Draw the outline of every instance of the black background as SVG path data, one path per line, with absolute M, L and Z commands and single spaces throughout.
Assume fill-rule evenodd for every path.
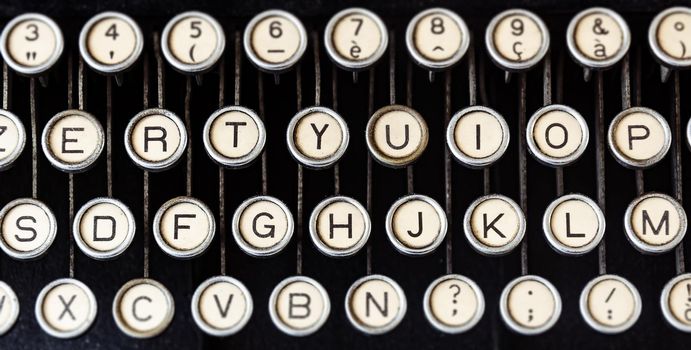
M 422 315 L 422 296 L 429 283 L 445 272 L 444 249 L 422 258 L 404 257 L 386 240 L 383 219 L 390 205 L 406 192 L 406 170 L 391 170 L 375 164 L 372 220 L 373 271 L 394 278 L 406 292 L 410 308 L 401 325 L 384 336 L 365 336 L 348 324 L 343 307 L 345 293 L 352 282 L 365 274 L 365 250 L 351 258 L 339 260 L 320 255 L 303 231 L 304 273 L 324 284 L 333 305 L 329 320 L 318 333 L 299 339 L 282 334 L 271 322 L 266 308 L 270 292 L 282 279 L 295 274 L 296 246 L 300 229 L 284 252 L 267 260 L 248 257 L 228 238 L 228 272 L 246 284 L 255 300 L 255 311 L 249 324 L 236 335 L 221 339 L 204 336 L 192 320 L 189 305 L 192 293 L 203 280 L 219 273 L 219 234 L 204 256 L 185 262 L 168 257 L 151 241 L 151 276 L 170 289 L 177 304 L 174 321 L 162 335 L 150 340 L 132 340 L 117 329 L 110 310 L 115 292 L 130 279 L 141 277 L 143 260 L 142 205 L 142 172 L 128 159 L 121 140 L 128 120 L 143 108 L 143 61 L 149 62 L 150 106 L 156 104 L 156 63 L 153 50 L 153 32 L 160 32 L 170 16 L 193 8 L 214 15 L 225 28 L 228 43 L 225 56 L 226 104 L 232 104 L 234 37 L 255 13 L 274 7 L 287 9 L 302 19 L 309 32 L 321 35 L 325 24 L 336 11 L 354 5 L 366 6 L 381 15 L 394 34 L 397 103 L 405 103 L 407 68 L 410 63 L 403 40 L 406 23 L 416 12 L 439 4 L 459 12 L 474 34 L 478 74 L 478 103 L 492 107 L 506 116 L 513 138 L 506 156 L 491 168 L 492 191 L 518 199 L 517 132 L 518 93 L 517 76 L 505 85 L 502 72 L 488 59 L 482 38 L 491 16 L 506 8 L 523 7 L 537 11 L 551 30 L 555 100 L 573 107 L 583 114 L 591 130 L 591 143 L 581 160 L 565 169 L 565 192 L 580 192 L 595 199 L 594 83 L 582 80 L 583 72 L 567 54 L 564 35 L 569 20 L 579 10 L 596 5 L 610 6 L 624 16 L 632 29 L 631 70 L 633 89 L 640 91 L 641 105 L 655 109 L 672 121 L 673 83 L 660 83 L 659 70 L 648 49 L 647 28 L 655 14 L 679 1 L 400 1 L 361 3 L 342 1 L 120 1 L 69 1 L 3 1 L 0 5 L 1 24 L 26 11 L 38 11 L 53 17 L 63 30 L 66 43 L 65 54 L 48 76 L 48 87 L 36 86 L 39 134 L 48 119 L 68 107 L 67 74 L 70 61 L 73 68 L 76 107 L 77 39 L 79 30 L 89 17 L 103 10 L 117 10 L 133 15 L 145 32 L 146 42 L 143 58 L 124 78 L 124 86 L 113 88 L 113 140 L 114 196 L 129 205 L 137 218 L 138 232 L 132 245 L 117 261 L 95 262 L 76 249 L 76 278 L 87 284 L 97 296 L 99 312 L 92 329 L 75 340 L 55 340 L 40 330 L 33 312 L 36 295 L 48 282 L 68 275 L 69 236 L 67 175 L 53 168 L 39 150 L 39 197 L 56 212 L 59 228 L 55 243 L 41 260 L 23 263 L 0 255 L 0 278 L 12 286 L 20 298 L 21 314 L 14 328 L 0 339 L 0 349 L 325 348 L 661 348 L 674 349 L 689 348 L 691 337 L 673 329 L 663 320 L 658 298 L 664 284 L 675 275 L 675 255 L 642 256 L 625 239 L 622 220 L 627 204 L 636 196 L 634 173 L 617 164 L 608 152 L 606 156 L 607 214 L 607 271 L 625 276 L 639 289 L 643 303 L 642 317 L 628 332 L 614 336 L 603 335 L 587 327 L 578 310 L 578 298 L 584 285 L 598 274 L 597 252 L 576 258 L 557 255 L 547 244 L 540 229 L 543 211 L 555 195 L 555 171 L 528 158 L 528 222 L 529 272 L 549 279 L 561 293 L 564 311 L 553 329 L 540 336 L 520 336 L 509 331 L 498 315 L 498 296 L 505 285 L 520 274 L 519 250 L 502 258 L 485 258 L 472 250 L 461 233 L 462 216 L 469 203 L 482 194 L 482 172 L 453 164 L 453 214 L 450 218 L 454 271 L 472 278 L 483 290 L 488 306 L 478 326 L 463 335 L 445 335 L 433 329 Z M 334 69 L 321 46 L 322 105 L 332 106 L 332 72 L 337 73 L 338 109 L 351 128 L 351 144 L 340 165 L 342 193 L 365 202 L 366 156 L 364 129 L 369 116 L 367 108 L 369 75 L 375 74 L 374 109 L 389 104 L 388 55 L 370 72 L 360 73 L 359 82 L 353 84 L 350 73 Z M 267 141 L 269 194 L 284 200 L 296 214 L 297 200 L 297 167 L 284 143 L 287 123 L 297 110 L 295 70 L 282 75 L 277 86 L 272 75 L 259 74 L 243 56 L 240 104 L 258 110 L 257 82 L 263 78 Z M 415 167 L 415 191 L 444 203 L 444 75 L 429 83 L 426 70 L 412 66 L 412 106 L 424 116 L 430 128 L 430 144 Z M 193 159 L 193 195 L 209 205 L 218 219 L 218 168 L 205 153 L 200 139 L 204 122 L 218 106 L 219 71 L 218 67 L 203 76 L 203 86 L 193 84 L 191 100 Z M 260 162 L 246 169 L 226 171 L 226 220 L 241 201 L 260 192 Z M 13 169 L 0 173 L 0 204 L 31 195 L 31 149 L 29 143 Z M 185 192 L 184 163 L 171 170 L 151 176 L 151 218 L 162 203 Z M 93 197 L 106 195 L 105 152 L 94 168 L 75 177 L 75 209 Z M 320 200 L 333 193 L 333 171 L 305 170 L 304 219 Z M 606 124 L 621 110 L 621 64 L 604 73 L 604 109 Z M 165 65 L 165 107 L 183 117 L 186 77 Z M 86 69 L 87 109 L 105 125 L 105 77 Z M 29 79 L 11 74 L 11 109 L 29 129 Z M 645 173 L 645 190 L 672 193 L 670 156 Z M 452 112 L 468 105 L 468 67 L 466 58 L 452 72 Z M 311 44 L 301 62 L 303 108 L 314 104 L 314 58 Z M 527 116 L 542 105 L 542 64 L 527 74 Z M 686 97 L 691 84 L 689 72 L 680 72 L 682 123 L 685 127 L 691 107 Z M 687 147 L 681 147 L 683 165 L 690 161 Z M 689 171 L 684 167 L 683 183 L 688 183 Z

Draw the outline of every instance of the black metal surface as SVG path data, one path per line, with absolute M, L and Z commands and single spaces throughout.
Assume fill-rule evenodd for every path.
M 477 103 L 497 109 L 508 120 L 513 138 L 506 156 L 487 173 L 450 163 L 450 231 L 454 272 L 469 276 L 481 286 L 488 304 L 484 316 L 476 328 L 462 335 L 444 335 L 430 327 L 422 313 L 422 295 L 430 282 L 447 271 L 444 246 L 424 258 L 405 257 L 395 250 L 385 237 L 383 220 L 390 205 L 408 191 L 408 172 L 372 164 L 371 210 L 374 226 L 370 240 L 372 272 L 386 275 L 397 281 L 405 291 L 410 306 L 404 320 L 395 330 L 383 336 L 366 336 L 356 331 L 347 321 L 342 303 L 349 285 L 368 271 L 367 250 L 347 259 L 326 258 L 317 251 L 304 233 L 302 244 L 302 272 L 322 283 L 329 293 L 333 307 L 328 321 L 318 333 L 304 338 L 287 337 L 272 324 L 267 311 L 268 296 L 281 279 L 296 273 L 297 236 L 280 255 L 265 260 L 249 257 L 227 238 L 227 273 L 245 282 L 255 301 L 255 311 L 249 324 L 239 334 L 221 339 L 204 336 L 192 321 L 189 303 L 195 288 L 205 279 L 220 272 L 219 235 L 204 256 L 188 261 L 172 260 L 149 239 L 150 276 L 166 285 L 177 301 L 174 322 L 161 336 L 148 340 L 132 340 L 116 329 L 110 309 L 115 292 L 126 282 L 144 274 L 143 174 L 127 157 L 122 140 L 126 123 L 143 108 L 144 82 L 148 81 L 148 105 L 158 105 L 157 59 L 153 40 L 170 16 L 187 9 L 199 9 L 214 15 L 224 26 L 228 40 L 223 69 L 216 68 L 204 76 L 202 86 L 191 82 L 189 100 L 192 148 L 192 195 L 207 203 L 219 219 L 219 170 L 202 149 L 201 134 L 205 120 L 219 105 L 219 72 L 224 72 L 225 103 L 233 103 L 236 82 L 234 37 L 254 13 L 275 6 L 291 10 L 319 37 L 329 16 L 352 2 L 274 1 L 229 3 L 201 0 L 192 1 L 58 2 L 3 2 L 0 6 L 2 23 L 25 11 L 39 11 L 53 16 L 63 29 L 67 44 L 64 57 L 50 73 L 47 87 L 10 72 L 10 109 L 30 128 L 31 84 L 35 86 L 36 118 L 39 133 L 50 117 L 68 107 L 68 71 L 72 72 L 74 98 L 78 97 L 78 69 L 77 33 L 84 22 L 99 10 L 114 9 L 135 15 L 147 39 L 144 57 L 124 78 L 124 86 L 112 85 L 112 146 L 113 195 L 131 207 L 139 226 L 133 245 L 118 259 L 106 262 L 94 261 L 75 249 L 74 276 L 91 287 L 98 299 L 99 313 L 93 328 L 75 340 L 55 340 L 41 331 L 32 312 L 38 291 L 53 279 L 69 276 L 69 224 L 68 176 L 52 167 L 38 149 L 38 197 L 53 209 L 60 225 L 56 241 L 42 260 L 20 263 L 0 254 L 0 278 L 10 284 L 19 296 L 22 311 L 15 327 L 0 339 L 0 349 L 325 348 L 649 348 L 688 349 L 691 337 L 667 326 L 658 305 L 663 285 L 676 274 L 675 255 L 646 256 L 639 253 L 624 239 L 623 213 L 637 192 L 636 174 L 618 165 L 604 147 L 605 195 L 608 228 L 605 236 L 607 272 L 625 276 L 639 289 L 644 304 L 641 318 L 631 330 L 618 336 L 604 336 L 587 327 L 578 310 L 578 298 L 584 285 L 598 274 L 600 267 L 597 250 L 578 258 L 558 255 L 550 249 L 541 232 L 542 213 L 558 192 L 556 172 L 527 156 L 527 272 L 545 277 L 560 290 L 564 307 L 559 323 L 545 334 L 531 337 L 513 334 L 503 325 L 498 312 L 498 295 L 508 282 L 521 274 L 520 248 L 502 258 L 482 257 L 471 249 L 461 232 L 462 216 L 470 202 L 485 193 L 485 182 L 492 191 L 520 199 L 518 133 L 521 77 L 516 76 L 506 85 L 502 71 L 490 63 L 481 38 L 490 17 L 501 10 L 512 6 L 533 8 L 546 22 L 552 33 L 551 67 L 553 100 L 580 110 L 595 135 L 597 110 L 601 108 L 605 127 L 622 108 L 624 70 L 620 64 L 584 83 L 582 70 L 568 57 L 564 36 L 567 23 L 575 12 L 592 4 L 613 6 L 625 17 L 633 31 L 629 70 L 633 103 L 657 109 L 674 126 L 673 117 L 678 114 L 684 127 L 691 109 L 683 97 L 691 86 L 690 72 L 682 72 L 661 84 L 658 66 L 647 49 L 646 32 L 652 16 L 673 3 L 666 1 L 528 1 L 508 3 L 491 0 L 469 3 L 445 1 L 381 2 L 366 5 L 381 15 L 395 35 L 395 101 L 407 102 L 407 79 L 411 79 L 410 105 L 424 116 L 431 130 L 428 148 L 414 168 L 414 190 L 446 204 L 444 128 L 447 114 L 466 106 L 477 96 Z M 299 107 L 315 104 L 315 65 L 313 51 L 308 49 L 298 69 L 282 75 L 277 85 L 273 77 L 259 72 L 242 56 L 239 103 L 261 112 L 267 127 L 266 184 L 268 193 L 281 199 L 297 214 L 298 167 L 288 152 L 284 136 L 288 122 Z M 387 56 L 372 71 L 361 73 L 355 84 L 350 73 L 333 68 L 324 51 L 320 51 L 321 105 L 332 106 L 336 102 L 351 131 L 350 148 L 339 165 L 340 193 L 366 203 L 368 166 L 364 130 L 371 111 L 390 103 L 390 68 Z M 474 34 L 477 92 L 470 89 L 469 56 L 447 75 L 439 74 L 429 83 L 427 72 L 414 65 L 408 72 L 409 59 L 402 38 L 407 21 L 418 11 L 434 5 L 446 5 L 464 17 Z M 242 200 L 262 192 L 262 160 L 245 169 L 224 171 L 224 204 L 226 221 Z M 597 200 L 596 140 L 594 136 L 583 158 L 563 171 L 564 193 L 579 192 Z M 164 201 L 186 193 L 186 161 L 171 170 L 149 175 L 149 219 Z M 31 196 L 32 163 L 30 142 L 14 168 L 0 174 L 2 205 L 15 198 Z M 334 193 L 334 171 L 303 169 L 303 220 L 321 199 Z M 107 195 L 105 154 L 90 171 L 74 176 L 75 209 L 93 197 Z M 184 117 L 188 79 L 162 62 L 164 106 Z M 86 69 L 85 74 L 85 107 L 106 126 L 108 79 Z M 657 166 L 643 172 L 645 190 L 674 194 L 672 153 Z M 544 104 L 544 68 L 541 64 L 525 75 L 525 108 L 528 116 Z M 691 157 L 685 147 L 676 146 L 683 167 Z M 688 168 L 681 174 L 683 182 L 691 180 Z M 301 99 L 298 103 L 297 71 L 300 75 Z

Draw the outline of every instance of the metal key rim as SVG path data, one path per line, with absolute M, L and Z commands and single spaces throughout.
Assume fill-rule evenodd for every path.
M 13 209 L 19 205 L 32 205 L 41 209 L 46 215 L 48 219 L 49 231 L 45 242 L 37 248 L 30 251 L 22 251 L 16 250 L 7 244 L 2 233 L 0 233 L 0 247 L 7 255 L 16 260 L 34 260 L 39 258 L 45 254 L 54 241 L 57 233 L 57 225 L 55 216 L 48 206 L 39 200 L 31 198 L 20 198 L 12 201 L 5 205 L 0 212 L 0 229 L 1 227 L 6 215 Z
M 248 108 L 240 106 L 228 106 L 216 110 L 207 120 L 204 126 L 203 133 L 203 142 L 206 152 L 213 161 L 220 165 L 228 168 L 239 169 L 249 166 L 263 152 L 266 141 L 266 132 L 264 124 L 257 114 L 252 110 Z M 234 158 L 227 157 L 219 152 L 214 146 L 211 140 L 211 129 L 215 121 L 223 115 L 230 112 L 238 112 L 244 114 L 253 120 L 258 130 L 258 140 L 251 152 L 242 157 Z
M 159 247 L 167 254 L 172 257 L 180 259 L 190 259 L 198 256 L 202 254 L 207 250 L 214 238 L 216 231 L 215 219 L 209 207 L 198 199 L 188 196 L 179 196 L 165 202 L 158 210 L 155 215 L 152 226 L 154 239 Z M 190 204 L 199 208 L 204 214 L 209 224 L 208 232 L 201 243 L 197 246 L 188 250 L 177 249 L 167 242 L 161 231 L 161 227 L 163 215 L 171 208 L 179 204 Z
M 508 197 L 500 194 L 489 194 L 481 197 L 475 200 L 468 208 L 465 213 L 463 220 L 463 227 L 466 238 L 471 245 L 471 247 L 479 253 L 488 256 L 502 256 L 508 254 L 519 245 L 524 237 L 526 229 L 526 220 L 525 215 L 522 210 L 515 201 Z M 518 217 L 519 224 L 518 231 L 513 239 L 507 243 L 501 246 L 488 246 L 475 237 L 471 223 L 472 215 L 478 206 L 484 202 L 491 199 L 495 199 L 503 201 L 510 205 Z
M 493 62 L 503 69 L 509 72 L 519 72 L 527 70 L 539 63 L 545 55 L 549 49 L 550 43 L 550 37 L 548 28 L 541 18 L 532 12 L 522 9 L 509 9 L 498 14 L 492 19 L 487 28 L 485 34 L 485 43 L 488 51 Z M 495 30 L 501 20 L 511 15 L 521 15 L 530 18 L 538 27 L 542 35 L 542 42 L 540 48 L 532 59 L 520 62 L 511 61 L 503 57 L 495 47 L 493 38 Z
M 691 59 L 679 59 L 669 56 L 660 46 L 657 40 L 657 32 L 663 19 L 668 16 L 675 13 L 684 13 L 691 16 L 691 7 L 675 6 L 664 10 L 654 17 L 648 29 L 648 43 L 655 59 L 663 65 L 670 68 L 679 69 L 686 69 L 691 67 Z
M 661 254 L 673 250 L 676 246 L 682 242 L 686 234 L 688 222 L 686 214 L 682 205 L 672 197 L 663 193 L 653 192 L 649 192 L 634 199 L 627 207 L 624 217 L 624 226 L 627 239 L 639 252 L 646 254 Z M 634 209 L 643 201 L 650 198 L 661 198 L 671 203 L 679 217 L 679 231 L 671 241 L 661 245 L 654 245 L 644 242 L 635 232 L 631 223 Z
M 286 132 L 286 139 L 289 150 L 293 158 L 305 166 L 312 169 L 325 169 L 337 163 L 345 153 L 349 145 L 350 133 L 346 122 L 339 114 L 330 108 L 318 106 L 312 106 L 304 109 L 298 112 L 290 121 Z M 296 143 L 294 135 L 295 130 L 299 122 L 305 117 L 315 113 L 324 113 L 334 119 L 338 124 L 342 135 L 341 142 L 337 150 L 331 155 L 322 159 L 315 159 L 305 155 L 299 149 Z
M 633 284 L 626 279 L 618 275 L 610 274 L 605 274 L 597 277 L 592 280 L 586 285 L 581 293 L 579 301 L 579 306 L 581 314 L 587 324 L 595 330 L 605 334 L 616 334 L 621 333 L 627 330 L 636 323 L 641 313 L 642 307 L 640 294 Z M 605 280 L 616 280 L 625 285 L 631 294 L 634 300 L 634 308 L 633 313 L 629 319 L 621 325 L 613 327 L 603 325 L 595 320 L 592 316 L 589 311 L 588 301 L 590 292 L 594 286 Z
M 398 326 L 404 318 L 407 311 L 407 300 L 403 289 L 392 279 L 384 275 L 374 274 L 362 277 L 355 281 L 347 291 L 345 299 L 345 309 L 347 318 L 354 327 L 365 334 L 374 335 L 378 335 L 386 333 L 392 330 Z M 370 327 L 359 322 L 350 307 L 352 298 L 355 290 L 365 283 L 372 280 L 379 280 L 391 286 L 397 294 L 399 301 L 399 309 L 395 318 L 390 321 L 387 325 L 380 327 Z
M 124 138 L 125 148 L 130 158 L 137 166 L 146 171 L 157 172 L 163 171 L 171 168 L 177 164 L 186 150 L 188 141 L 187 133 L 185 125 L 176 114 L 168 110 L 160 108 L 149 108 L 140 112 L 131 119 L 126 128 Z M 172 121 L 176 126 L 178 130 L 180 138 L 180 143 L 176 151 L 163 161 L 149 161 L 139 156 L 134 149 L 131 138 L 134 131 L 134 127 L 143 119 L 152 115 L 160 115 L 165 117 Z
M 625 20 L 616 12 L 610 9 L 602 7 L 593 7 L 582 11 L 575 15 L 570 22 L 567 29 L 566 40 L 570 55 L 575 59 L 578 64 L 586 68 L 600 70 L 610 68 L 621 60 L 628 52 L 631 42 L 631 34 L 628 26 Z M 619 27 L 622 33 L 622 45 L 615 55 L 605 60 L 595 60 L 588 57 L 579 50 L 574 38 L 576 27 L 580 21 L 586 16 L 600 13 L 613 19 Z
M 253 300 L 249 291 L 243 283 L 232 277 L 224 275 L 219 275 L 208 278 L 198 286 L 193 295 L 191 302 L 191 312 L 194 320 L 198 327 L 204 332 L 209 335 L 219 337 L 224 337 L 232 335 L 243 329 L 250 319 L 253 313 Z M 218 283 L 227 283 L 232 285 L 239 289 L 243 295 L 245 300 L 245 311 L 243 315 L 237 323 L 231 327 L 226 329 L 218 329 L 208 324 L 204 319 L 199 309 L 199 305 L 202 295 L 207 288 Z
M 447 69 L 457 64 L 463 58 L 469 47 L 471 39 L 469 30 L 464 20 L 455 12 L 445 8 L 437 7 L 424 10 L 411 19 L 406 30 L 406 44 L 408 52 L 416 63 L 423 68 L 433 71 L 438 71 Z M 424 57 L 415 46 L 415 33 L 416 27 L 419 21 L 427 16 L 431 15 L 439 13 L 452 19 L 458 27 L 461 34 L 461 45 L 454 55 L 447 59 L 442 61 L 434 61 Z
M 330 299 L 327 292 L 320 283 L 309 277 L 300 275 L 298 276 L 291 276 L 281 281 L 273 290 L 270 296 L 268 304 L 269 314 L 272 321 L 278 329 L 288 335 L 296 337 L 301 337 L 310 335 L 318 331 L 326 322 L 330 314 L 331 306 Z M 311 327 L 297 329 L 289 326 L 283 322 L 276 309 L 278 298 L 281 291 L 287 286 L 295 282 L 300 282 L 309 284 L 317 290 L 321 296 L 323 301 L 323 310 L 318 320 Z
M 7 155 L 4 159 L 0 160 L 0 171 L 8 169 L 13 166 L 15 161 L 19 158 L 25 147 L 26 143 L 26 131 L 23 124 L 19 118 L 13 113 L 7 110 L 0 109 L 0 117 L 4 117 L 8 119 L 13 123 L 17 130 L 17 134 L 18 138 L 16 147 L 15 147 L 14 151 Z
M 8 66 L 21 75 L 30 76 L 40 75 L 50 69 L 60 58 L 64 49 L 64 41 L 61 30 L 57 24 L 50 18 L 42 14 L 36 13 L 26 13 L 16 17 L 6 24 L 0 36 L 0 53 Z M 10 34 L 18 24 L 30 20 L 36 20 L 42 22 L 48 26 L 54 34 L 55 40 L 55 49 L 52 54 L 43 64 L 32 67 L 25 66 L 20 64 L 14 60 L 7 49 L 7 43 Z
M 549 244 L 556 252 L 564 255 L 577 256 L 583 255 L 591 251 L 599 245 L 604 235 L 606 227 L 606 221 L 603 213 L 599 206 L 591 199 L 581 194 L 575 193 L 562 196 L 552 201 L 545 211 L 542 222 L 543 233 Z M 585 203 L 592 209 L 596 216 L 598 221 L 598 228 L 596 233 L 592 240 L 583 246 L 577 247 L 568 246 L 556 238 L 551 226 L 551 218 L 555 209 L 562 204 L 569 201 L 580 201 Z
M 170 324 L 174 316 L 175 310 L 175 304 L 172 296 L 170 292 L 164 285 L 157 281 L 149 278 L 135 278 L 124 284 L 117 292 L 113 300 L 112 312 L 114 320 L 118 328 L 124 333 L 132 338 L 141 339 L 145 339 L 154 337 L 162 333 Z M 143 284 L 148 284 L 158 289 L 165 297 L 168 308 L 164 318 L 158 326 L 149 331 L 141 331 L 135 330 L 129 327 L 124 320 L 120 311 L 120 303 L 127 292 L 133 287 Z
M 333 196 L 321 201 L 313 210 L 309 220 L 309 230 L 312 241 L 319 251 L 324 255 L 338 258 L 352 256 L 361 250 L 368 242 L 371 232 L 371 220 L 368 212 L 358 201 L 350 197 L 342 196 Z M 355 244 L 351 247 L 346 249 L 339 249 L 331 247 L 322 241 L 319 235 L 317 225 L 318 217 L 325 208 L 332 204 L 339 202 L 346 202 L 352 205 L 356 208 L 363 218 L 364 224 L 364 232 L 362 238 Z
M 653 166 L 663 159 L 668 152 L 671 146 L 671 131 L 668 123 L 659 113 L 649 108 L 643 107 L 632 107 L 621 112 L 614 118 L 609 126 L 607 133 L 607 142 L 610 150 L 619 164 L 625 167 L 632 169 L 645 169 Z M 618 125 L 624 117 L 634 113 L 639 113 L 646 114 L 654 118 L 660 125 L 663 131 L 664 137 L 664 144 L 661 150 L 655 155 L 650 158 L 642 160 L 633 159 L 622 153 L 619 148 L 614 139 L 614 132 Z
M 68 339 L 77 337 L 83 334 L 92 326 L 97 314 L 98 307 L 95 296 L 89 287 L 79 280 L 72 278 L 61 278 L 51 282 L 45 287 L 41 291 L 38 296 L 35 305 L 34 313 L 37 321 L 42 330 L 54 337 L 62 339 Z M 55 288 L 65 284 L 71 284 L 76 286 L 83 291 L 87 297 L 89 305 L 89 312 L 84 323 L 74 330 L 68 331 L 61 331 L 51 326 L 46 319 L 43 310 L 43 303 L 48 294 Z
M 340 11 L 331 17 L 324 31 L 324 45 L 328 55 L 334 63 L 342 69 L 357 72 L 368 68 L 375 64 L 385 53 L 389 45 L 388 30 L 382 19 L 372 11 L 359 7 L 352 7 Z M 337 50 L 333 43 L 332 37 L 336 26 L 344 16 L 359 14 L 370 19 L 376 24 L 381 36 L 381 41 L 376 51 L 367 59 L 355 61 L 349 60 L 343 57 Z
M 553 327 L 559 319 L 562 309 L 562 303 L 560 294 L 554 285 L 544 278 L 536 275 L 525 275 L 513 279 L 503 290 L 500 297 L 500 312 L 505 324 L 514 332 L 525 335 L 538 335 L 547 331 Z M 513 318 L 508 308 L 508 299 L 511 292 L 516 285 L 527 280 L 535 281 L 546 287 L 550 292 L 554 301 L 554 310 L 549 320 L 540 327 L 532 328 L 525 327 L 517 323 Z
M 53 166 L 59 170 L 69 173 L 78 173 L 86 171 L 93 167 L 95 163 L 101 155 L 105 145 L 105 134 L 102 125 L 94 116 L 87 112 L 82 110 L 71 109 L 58 113 L 50 119 L 43 130 L 41 137 L 41 146 L 44 154 L 51 164 Z M 89 121 L 96 130 L 98 135 L 96 148 L 93 153 L 88 156 L 85 160 L 73 163 L 61 160 L 53 152 L 50 145 L 50 138 L 52 131 L 56 124 L 64 118 L 73 116 L 78 116 Z
M 531 117 L 528 122 L 526 130 L 526 139 L 529 151 L 540 163 L 553 167 L 563 167 L 574 163 L 580 158 L 587 148 L 589 140 L 589 130 L 587 123 L 579 112 L 569 106 L 557 104 L 552 104 L 538 109 Z M 573 117 L 577 122 L 581 131 L 581 140 L 577 149 L 570 154 L 564 157 L 556 157 L 545 154 L 536 143 L 534 136 L 535 127 L 539 118 L 553 111 L 561 111 Z
M 80 250 L 86 255 L 97 260 L 108 260 L 116 258 L 122 254 L 131 244 L 134 238 L 136 230 L 136 223 L 133 215 L 129 208 L 122 202 L 114 198 L 108 197 L 99 197 L 91 200 L 86 203 L 79 209 L 74 218 L 72 226 L 72 233 L 75 242 Z M 98 204 L 110 204 L 115 206 L 123 212 L 126 218 L 128 225 L 128 229 L 125 240 L 116 248 L 108 251 L 103 251 L 95 249 L 88 245 L 84 240 L 81 233 L 81 221 L 86 212 Z
M 245 28 L 243 35 L 243 45 L 245 53 L 249 57 L 251 62 L 260 70 L 265 72 L 278 74 L 290 70 L 302 57 L 307 47 L 307 35 L 305 27 L 298 18 L 287 11 L 274 9 L 268 10 L 255 15 Z M 272 16 L 281 17 L 292 23 L 297 28 L 300 41 L 297 51 L 289 58 L 286 61 L 278 63 L 271 63 L 264 60 L 255 53 L 252 43 L 252 33 L 257 24 L 258 24 L 266 18 Z
M 503 157 L 510 143 L 510 131 L 508 125 L 502 115 L 489 107 L 481 106 L 470 106 L 455 113 L 449 123 L 446 129 L 446 143 L 448 148 L 451 152 L 456 160 L 465 166 L 473 169 L 477 169 L 487 167 L 493 164 Z M 467 115 L 475 112 L 484 112 L 494 117 L 499 123 L 502 130 L 502 141 L 497 151 L 488 157 L 480 158 L 471 157 L 465 154 L 457 145 L 455 139 L 456 128 L 459 121 Z
M 294 233 L 294 220 L 292 214 L 287 206 L 280 199 L 266 195 L 259 195 L 248 199 L 241 203 L 234 213 L 232 221 L 232 233 L 235 241 L 242 250 L 250 256 L 259 257 L 268 257 L 280 253 L 287 245 L 290 241 Z M 253 246 L 244 239 L 240 229 L 240 219 L 246 209 L 251 205 L 260 201 L 267 201 L 278 206 L 284 214 L 286 218 L 286 233 L 283 238 L 271 247 L 265 248 L 260 248 Z
M 144 38 L 141 29 L 136 22 L 129 16 L 123 13 L 112 11 L 106 11 L 100 13 L 93 17 L 83 26 L 79 36 L 79 50 L 84 61 L 94 70 L 107 75 L 121 73 L 131 68 L 133 64 L 137 62 L 143 50 L 144 42 Z M 88 35 L 95 24 L 107 18 L 114 18 L 126 22 L 132 29 L 135 35 L 135 47 L 133 52 L 122 62 L 115 64 L 105 64 L 100 62 L 93 57 L 87 46 Z
M 459 274 L 448 274 L 440 277 L 431 282 L 425 292 L 423 299 L 423 310 L 426 317 L 430 324 L 438 330 L 450 334 L 458 334 L 463 333 L 471 329 L 480 321 L 484 314 L 485 308 L 485 301 L 484 296 L 479 286 L 474 281 L 467 277 Z M 459 326 L 452 326 L 445 324 L 438 320 L 432 311 L 430 304 L 432 293 L 437 286 L 448 280 L 459 280 L 470 286 L 476 298 L 477 305 L 475 314 L 473 316 L 467 323 Z
M 430 197 L 424 195 L 414 194 L 401 197 L 391 206 L 387 213 L 385 221 L 385 227 L 388 239 L 397 250 L 405 255 L 412 256 L 422 256 L 432 253 L 444 240 L 447 234 L 448 220 L 446 213 L 436 201 Z M 431 206 L 439 218 L 440 224 L 439 232 L 431 244 L 422 248 L 415 248 L 406 245 L 398 239 L 394 231 L 393 224 L 393 219 L 396 212 L 401 206 L 412 201 L 421 201 Z
M 211 69 L 218 61 L 223 54 L 225 47 L 225 33 L 223 28 L 217 20 L 208 14 L 198 11 L 188 11 L 177 15 L 167 22 L 162 33 L 160 45 L 163 55 L 170 65 L 176 70 L 182 73 L 189 74 L 201 74 Z M 169 39 L 170 33 L 175 25 L 182 20 L 189 17 L 196 17 L 200 18 L 209 24 L 213 29 L 216 35 L 217 40 L 216 45 L 209 58 L 201 62 L 194 64 L 188 64 L 178 60 L 172 52 L 169 45 Z
M 684 273 L 676 276 L 668 282 L 665 285 L 661 293 L 660 300 L 660 305 L 663 315 L 670 325 L 676 329 L 680 331 L 690 333 L 691 331 L 691 325 L 680 322 L 674 314 L 673 314 L 669 304 L 669 300 L 670 294 L 673 288 L 679 283 L 685 280 L 691 279 L 691 273 Z

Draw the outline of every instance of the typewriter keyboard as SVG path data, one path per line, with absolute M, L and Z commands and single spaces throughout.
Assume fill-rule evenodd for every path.
M 231 11 L 203 2 L 182 8 L 177 3 L 153 15 L 146 6 L 93 10 L 6 11 L 1 8 L 0 209 L 0 349 L 269 348 L 653 348 L 682 349 L 691 344 L 691 285 L 684 184 L 688 182 L 691 136 L 689 93 L 691 58 L 691 8 L 654 6 L 571 8 L 560 12 L 547 6 L 470 9 L 463 5 L 445 7 L 373 4 L 368 8 L 303 3 L 308 12 L 293 7 Z

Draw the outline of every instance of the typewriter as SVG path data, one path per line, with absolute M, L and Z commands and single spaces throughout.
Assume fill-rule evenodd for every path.
M 243 2 L 154 0 L 143 2 L 4 2 L 0 7 L 1 98 L 0 118 L 0 349 L 313 349 L 453 349 L 688 349 L 691 345 L 691 283 L 684 184 L 690 182 L 691 105 L 686 97 L 691 87 L 691 8 L 683 1 L 418 1 L 362 2 L 340 1 Z

